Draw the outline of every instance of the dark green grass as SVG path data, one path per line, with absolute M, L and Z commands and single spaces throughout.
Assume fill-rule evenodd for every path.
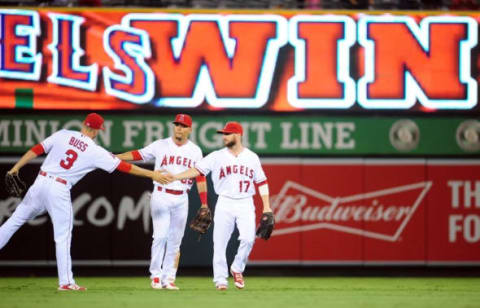
M 480 307 L 480 278 L 315 278 L 246 277 L 246 289 L 237 291 L 231 282 L 228 290 L 224 292 L 216 291 L 210 277 L 180 277 L 176 280 L 181 291 L 154 290 L 150 288 L 148 278 L 130 277 L 113 278 L 95 277 L 84 278 L 79 277 L 76 282 L 89 288 L 86 292 L 56 292 L 57 279 L 53 278 L 0 278 L 0 307 L 16 308 L 49 307 L 82 308 L 101 307 L 112 308 L 137 307 L 141 308 L 148 307 L 223 308 L 234 307 L 249 308 L 338 307 L 353 308 L 351 307 L 380 308 L 396 307 L 403 308 L 419 307 L 446 308 L 466 307 L 475 308 Z

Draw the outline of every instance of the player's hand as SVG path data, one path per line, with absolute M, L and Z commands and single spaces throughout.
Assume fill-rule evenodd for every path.
M 170 183 L 176 180 L 175 176 L 170 173 L 166 172 L 168 173 L 164 173 L 164 174 L 168 180 L 168 183 Z
M 155 171 L 154 170 L 153 180 L 161 184 L 167 184 L 171 182 L 170 179 L 169 174 L 167 173 L 162 173 L 162 171 L 157 171 L 159 170 Z
M 10 171 L 6 172 L 9 174 L 18 174 L 19 170 L 17 168 L 13 167 Z

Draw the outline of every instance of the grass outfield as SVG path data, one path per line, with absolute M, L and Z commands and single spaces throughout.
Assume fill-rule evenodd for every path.
M 246 277 L 246 289 L 237 291 L 231 282 L 228 290 L 224 292 L 216 291 L 210 277 L 180 277 L 176 280 L 181 291 L 151 290 L 148 278 L 130 277 L 90 277 L 86 278 L 78 277 L 77 282 L 89 289 L 85 292 L 56 292 L 57 279 L 53 278 L 0 278 L 0 308 L 19 308 L 46 307 L 85 308 L 103 307 L 110 308 L 147 307 L 222 308 L 233 307 L 252 308 L 335 307 L 363 307 L 368 308 L 377 307 L 381 308 L 396 307 L 402 308 L 421 307 L 444 308 L 469 307 L 480 307 L 480 278 L 322 278 Z

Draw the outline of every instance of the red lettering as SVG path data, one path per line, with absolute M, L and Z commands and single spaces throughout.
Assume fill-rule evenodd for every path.
M 73 52 L 72 43 L 72 32 L 73 28 L 72 25 L 72 21 L 66 20 L 59 20 L 60 35 L 58 39 L 59 41 L 57 47 L 59 60 L 58 75 L 62 77 L 74 80 L 86 81 L 90 78 L 90 73 L 86 72 L 82 72 L 73 70 L 72 57 Z
M 375 47 L 375 80 L 369 84 L 367 94 L 369 98 L 379 98 L 396 99 L 403 98 L 406 92 L 405 75 L 407 71 L 413 76 L 428 97 L 434 99 L 446 98 L 455 99 L 463 99 L 465 95 L 465 86 L 459 82 L 459 51 L 460 41 L 466 38 L 466 26 L 462 24 L 446 23 L 430 24 L 428 51 L 423 49 L 407 25 L 403 23 L 369 23 L 368 28 L 368 38 L 374 41 Z
M 75 138 L 76 137 L 71 137 L 69 141 L 69 145 L 70 145 L 84 152 L 88 146 L 88 144 L 80 140 Z
M 162 97 L 191 97 L 197 81 L 201 65 L 207 64 L 217 97 L 251 97 L 255 96 L 268 40 L 276 36 L 276 26 L 274 22 L 235 21 L 229 23 L 230 27 L 229 36 L 236 40 L 235 51 L 232 59 L 227 56 L 221 34 L 217 22 L 209 20 L 201 21 L 192 21 L 187 32 L 184 45 L 179 59 L 175 58 L 172 48 L 172 39 L 178 37 L 178 21 L 154 20 L 143 21 L 139 20 L 132 20 L 131 25 L 136 28 L 144 29 L 150 34 L 151 40 L 154 44 L 152 47 L 160 57 L 153 57 L 149 63 L 162 88 Z
M 167 164 L 167 157 L 165 154 L 162 160 L 161 165 L 162 166 L 168 165 Z
M 338 81 L 337 70 L 337 62 L 343 59 L 337 59 L 338 41 L 345 36 L 345 28 L 343 23 L 309 22 L 300 22 L 298 26 L 298 34 L 299 38 L 305 40 L 305 81 L 298 84 L 298 98 L 342 98 L 343 94 L 343 85 Z
M 27 46 L 29 43 L 29 36 L 17 35 L 18 27 L 22 25 L 31 25 L 31 16 L 6 14 L 2 14 L 0 15 L 3 20 L 3 26 L 0 27 L 3 31 L 0 42 L 1 51 L 0 54 L 0 69 L 8 71 L 14 71 L 29 72 L 33 71 L 33 63 L 21 63 L 16 60 L 16 56 L 18 51 L 18 47 L 23 46 Z
M 109 41 L 112 49 L 121 60 L 122 64 L 126 65 L 132 72 L 131 76 L 132 80 L 128 82 L 119 82 L 114 80 L 110 80 L 112 88 L 118 91 L 126 92 L 132 95 L 145 95 L 147 84 L 146 76 L 143 70 L 139 65 L 134 57 L 127 52 L 124 48 L 129 42 L 133 43 L 137 45 L 141 45 L 141 40 L 140 36 L 122 31 L 114 31 L 110 34 Z

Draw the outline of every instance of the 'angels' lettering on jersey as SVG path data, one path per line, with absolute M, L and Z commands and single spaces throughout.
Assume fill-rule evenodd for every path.
M 232 165 L 228 166 L 224 166 L 220 167 L 219 175 L 219 179 L 221 179 L 229 175 L 234 174 L 239 174 L 244 175 L 251 179 L 253 179 L 254 175 L 254 170 L 246 166 L 242 165 Z
M 228 148 L 224 148 L 211 153 L 201 160 L 196 163 L 195 167 L 201 174 L 206 175 L 212 172 L 211 177 L 215 191 L 218 195 L 236 199 L 248 198 L 256 194 L 255 184 L 261 183 L 266 180 L 266 176 L 261 165 L 258 155 L 245 147 L 239 154 L 235 155 L 230 152 Z
M 188 140 L 184 145 L 177 145 L 174 141 L 172 137 L 164 138 L 155 141 L 149 145 L 139 150 L 139 152 L 144 161 L 155 160 L 155 165 L 154 170 L 159 170 L 166 171 L 172 174 L 180 173 L 193 167 L 195 167 L 196 164 L 203 156 L 200 148 L 195 144 Z M 180 181 L 176 181 L 163 185 L 154 181 L 155 186 L 160 185 L 165 188 L 177 190 L 186 190 L 190 189 L 194 181 L 190 179 Z
M 169 165 L 179 165 L 191 168 L 193 167 L 193 164 L 192 159 L 186 157 L 178 156 L 171 155 L 171 156 L 164 155 L 163 159 L 162 159 L 160 167 L 163 167 Z

